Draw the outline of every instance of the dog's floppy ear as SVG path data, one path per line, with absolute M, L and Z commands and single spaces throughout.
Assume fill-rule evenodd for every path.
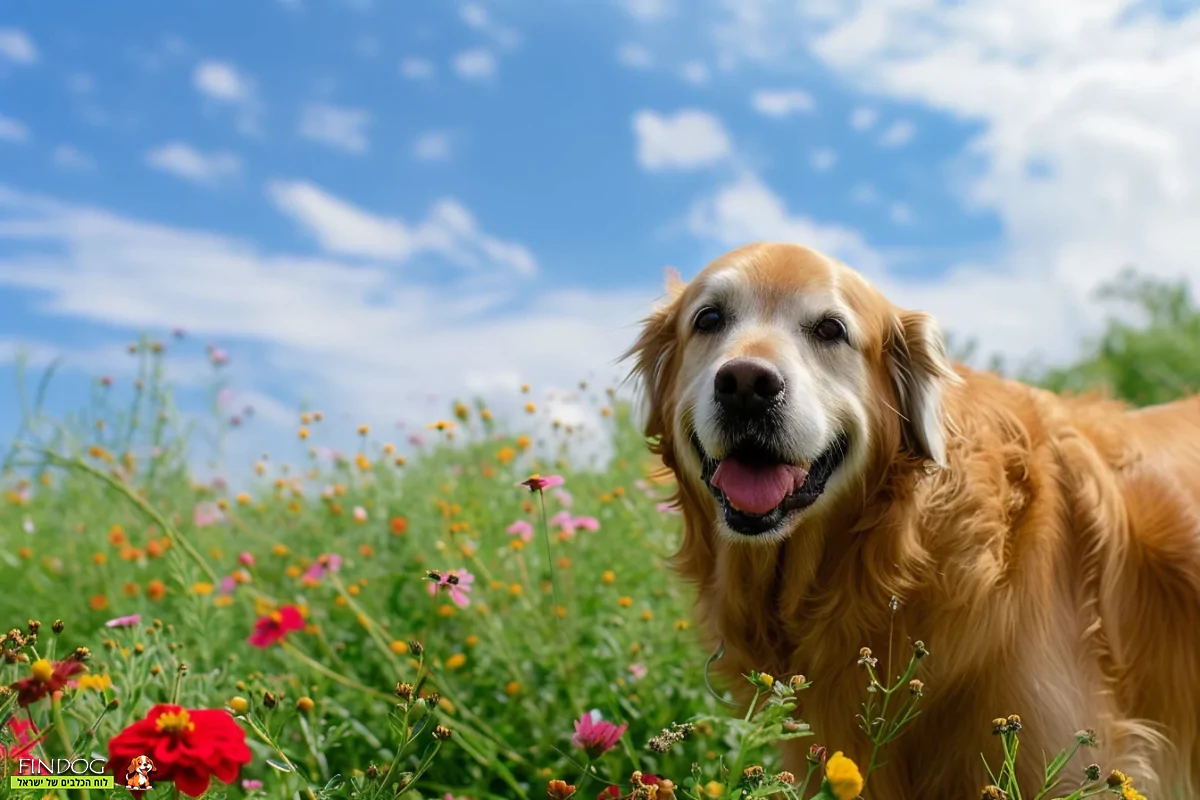
M 136 774 L 137 770 L 137 759 L 135 756 L 129 763 L 126 770 L 126 776 Z
M 665 271 L 666 298 L 643 322 L 640 336 L 621 360 L 633 359 L 631 376 L 639 385 L 644 397 L 644 433 L 647 438 L 660 440 L 655 449 L 670 466 L 670 445 L 662 439 L 668 432 L 664 406 L 671 379 L 667 368 L 673 357 L 676 347 L 675 323 L 680 298 L 686 286 L 676 269 L 668 266 Z
M 946 441 L 948 424 L 943 407 L 943 394 L 947 387 L 961 382 L 947 355 L 944 338 L 936 321 L 931 315 L 922 312 L 900 311 L 896 316 L 889 342 L 887 355 L 890 373 L 898 396 L 903 433 L 903 445 L 914 455 L 944 467 L 946 463 Z
M 147 760 L 150 765 L 150 771 L 153 772 L 157 772 L 157 768 L 155 764 L 151 759 L 147 758 Z

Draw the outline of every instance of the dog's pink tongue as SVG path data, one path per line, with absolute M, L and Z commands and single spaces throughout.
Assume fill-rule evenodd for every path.
M 721 460 L 711 480 L 712 484 L 723 492 L 731 505 L 741 511 L 758 515 L 766 514 L 779 505 L 788 494 L 803 486 L 808 474 L 803 468 L 782 464 L 767 466 L 752 466 L 731 457 Z

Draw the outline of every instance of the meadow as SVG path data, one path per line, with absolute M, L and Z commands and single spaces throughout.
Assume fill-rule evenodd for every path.
M 570 452 L 580 432 L 561 424 L 537 442 L 521 425 L 497 422 L 483 398 L 462 398 L 420 425 L 423 443 L 404 452 L 366 425 L 354 431 L 356 450 L 332 457 L 323 443 L 347 432 L 319 409 L 296 412 L 295 434 L 310 456 L 288 465 L 264 453 L 246 487 L 194 482 L 189 467 L 193 440 L 161 375 L 173 343 L 147 338 L 130 347 L 143 375 L 118 404 L 110 381 L 99 378 L 77 413 L 62 421 L 41 418 L 39 396 L 54 384 L 25 381 L 27 415 L 6 460 L 0 515 L 1 748 L 6 777 L 26 758 L 107 757 L 121 787 L 129 759 L 143 753 L 156 758 L 159 794 L 217 797 L 612 798 L 870 797 L 871 763 L 855 764 L 792 715 L 799 692 L 820 692 L 820 677 L 745 675 L 756 691 L 752 707 L 731 708 L 726 686 L 710 686 L 691 608 L 692 591 L 667 566 L 679 528 L 669 481 L 656 468 L 624 402 L 606 386 L 579 387 L 612 438 L 613 459 L 601 470 L 571 468 Z M 1130 279 L 1112 290 L 1139 310 L 1134 322 L 1114 322 L 1075 366 L 1053 370 L 1009 369 L 1057 389 L 1103 387 L 1136 403 L 1170 399 L 1195 385 L 1200 319 L 1182 287 Z M 920 706 L 922 647 L 895 665 L 880 665 L 869 651 L 848 653 L 846 668 L 862 672 L 864 707 L 847 709 L 882 753 Z M 1064 758 L 1091 743 L 1086 730 L 1046 767 L 1044 797 L 1141 796 L 1128 778 Z M 1021 727 L 1016 717 L 994 722 L 1004 757 L 979 773 L 983 797 L 1022 797 L 1011 776 Z M 775 755 L 778 741 L 803 737 L 811 747 L 807 773 L 781 773 Z M 527 389 L 528 418 L 542 414 L 537 387 Z

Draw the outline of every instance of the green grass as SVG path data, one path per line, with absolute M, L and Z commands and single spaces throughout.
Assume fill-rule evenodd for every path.
M 143 381 L 128 404 L 116 404 L 99 383 L 89 404 L 68 420 L 44 419 L 36 396 L 26 402 L 26 423 L 8 460 L 0 516 L 0 626 L 24 632 L 28 619 L 42 622 L 35 642 L 8 637 L 0 682 L 27 679 L 37 658 L 64 659 L 79 647 L 90 648 L 89 674 L 109 676 L 106 687 L 68 689 L 58 702 L 46 697 L 18 710 L 14 691 L 0 700 L 0 742 L 14 746 L 8 721 L 32 719 L 44 735 L 34 755 L 105 755 L 107 742 L 158 703 L 177 702 L 189 709 L 232 709 L 254 753 L 232 786 L 214 782 L 208 796 L 542 798 L 554 778 L 578 786 L 578 797 L 593 797 L 610 784 L 623 796 L 654 796 L 632 782 L 635 770 L 671 778 L 678 797 L 830 797 L 855 789 L 823 781 L 818 763 L 790 784 L 776 774 L 775 744 L 810 732 L 790 719 L 794 692 L 820 690 L 758 675 L 747 676 L 763 700 L 737 716 L 705 686 L 706 659 L 690 620 L 691 592 L 665 566 L 677 538 L 678 517 L 656 507 L 671 486 L 645 483 L 651 462 L 624 406 L 595 390 L 587 401 L 612 410 L 604 419 L 616 454 L 603 472 L 572 471 L 565 466 L 579 432 L 555 428 L 552 441 L 533 443 L 484 419 L 481 405 L 446 410 L 452 429 L 425 431 L 432 443 L 400 465 L 387 444 L 370 432 L 359 436 L 360 450 L 340 462 L 260 460 L 244 495 L 191 484 L 187 467 L 196 433 L 182 426 L 162 379 L 162 354 L 146 341 L 139 348 Z M 592 709 L 629 728 L 611 751 L 592 759 L 571 743 L 574 721 Z M 303 608 L 305 628 L 266 648 L 246 642 L 262 616 L 288 604 Z M 467 608 L 428 591 L 428 571 L 467 570 L 475 576 Z M 556 490 L 535 494 L 516 484 L 534 472 L 564 474 L 569 510 Z M 597 519 L 600 528 L 563 536 L 545 521 L 563 510 Z M 880 740 L 898 735 L 917 700 L 896 700 L 895 717 L 863 734 Z M 335 437 L 331 421 L 296 418 L 308 434 L 299 451 Z M 326 553 L 341 556 L 339 570 L 306 582 L 301 574 Z M 522 519 L 536 532 L 522 550 L 506 529 Z M 197 527 L 194 512 L 220 503 L 224 521 Z M 907 693 L 916 660 L 902 678 L 876 689 Z M 140 613 L 136 627 L 106 628 L 106 620 Z M 531 452 L 556 452 L 562 463 L 538 463 Z M 223 578 L 241 577 L 230 595 L 220 592 Z M 262 789 L 243 789 L 242 780 L 262 782 Z M 447 741 L 434 737 L 439 725 L 450 731 Z

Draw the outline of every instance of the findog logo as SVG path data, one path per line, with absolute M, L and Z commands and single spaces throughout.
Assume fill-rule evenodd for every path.
M 125 772 L 125 787 L 132 791 L 146 791 L 153 788 L 149 774 L 157 771 L 152 759 L 144 755 L 140 755 L 130 760 Z

